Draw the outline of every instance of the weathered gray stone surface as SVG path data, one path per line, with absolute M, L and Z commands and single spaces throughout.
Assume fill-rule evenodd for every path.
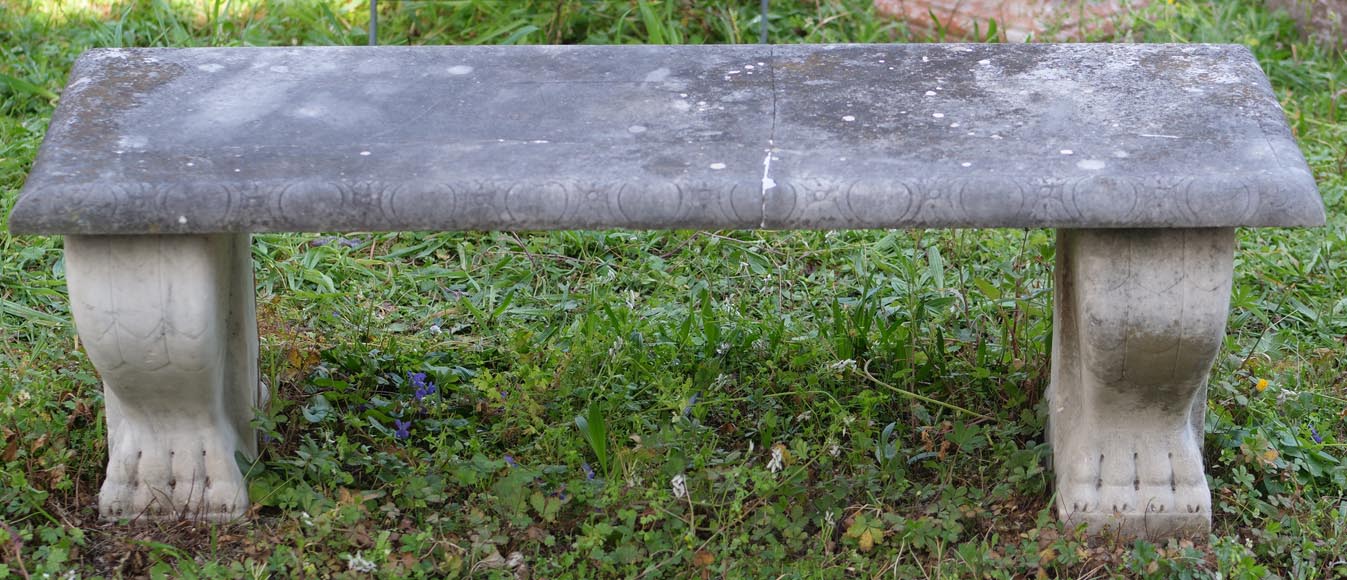
M 259 380 L 257 327 L 249 234 L 217 235 L 65 236 L 64 246 L 71 311 L 86 353 L 103 380 L 107 422 L 108 466 L 99 496 L 99 511 L 105 519 L 147 521 L 169 519 L 231 520 L 243 514 L 249 504 L 246 484 L 235 454 L 251 459 L 257 456 L 256 432 L 250 425 L 256 407 L 263 407 L 270 394 Z
M 1209 372 L 1224 340 L 1232 282 L 1235 231 L 1232 227 L 1193 229 L 1159 229 L 1059 230 L 1057 237 L 1051 383 L 1049 387 L 1049 438 L 1053 451 L 1057 515 L 1071 528 L 1083 523 L 1092 535 L 1110 529 L 1125 535 L 1151 538 L 1206 537 L 1211 528 L 1211 497 L 1203 471 L 1202 446 Z
M 1243 46 L 1194 45 L 801 45 L 777 46 L 318 47 L 314 48 L 96 49 L 79 60 L 9 225 L 15 233 L 118 234 L 347 230 L 599 228 L 1126 227 L 1310 226 L 1322 223 L 1324 209 L 1263 72 Z

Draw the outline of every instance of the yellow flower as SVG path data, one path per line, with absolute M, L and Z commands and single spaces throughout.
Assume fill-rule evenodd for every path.
M 1261 393 L 1268 388 L 1269 384 L 1268 380 L 1261 378 L 1259 378 L 1256 383 L 1255 390 Z

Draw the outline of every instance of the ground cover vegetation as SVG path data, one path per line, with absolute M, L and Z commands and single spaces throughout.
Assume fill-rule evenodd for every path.
M 1085 541 L 1053 518 L 1044 426 L 1051 330 L 1052 230 L 773 232 L 340 233 L 254 237 L 264 378 L 276 394 L 256 418 L 265 450 L 247 469 L 254 506 L 246 524 L 123 526 L 98 522 L 94 505 L 106 458 L 100 387 L 69 323 L 60 238 L 0 237 L 0 577 L 613 577 L 1138 577 L 1315 578 L 1347 576 L 1347 433 L 1343 416 L 1347 382 L 1347 59 L 1298 40 L 1290 19 L 1243 0 L 1206 3 L 1158 3 L 1127 18 L 1120 41 L 1246 43 L 1263 63 L 1320 185 L 1330 216 L 1322 230 L 1241 230 L 1228 337 L 1210 380 L 1205 455 L 1214 501 L 1214 534 L 1199 542 Z M 364 44 L 368 6 L 364 2 L 12 0 L 0 5 L 0 216 L 12 207 L 74 58 L 85 48 L 104 46 Z M 382 44 L 754 42 L 758 29 L 757 1 L 712 0 L 382 1 Z M 774 43 L 938 40 L 871 15 L 868 0 L 773 1 L 768 26 Z

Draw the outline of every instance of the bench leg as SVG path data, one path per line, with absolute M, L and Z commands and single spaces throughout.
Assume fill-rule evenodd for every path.
M 1153 538 L 1204 535 L 1210 531 L 1211 500 L 1202 465 L 1206 381 L 1225 332 L 1232 280 L 1234 233 L 1233 228 L 1156 230 L 1059 230 L 1057 244 L 1053 365 L 1048 397 L 1050 408 L 1049 436 L 1054 458 L 1057 515 L 1070 525 L 1085 523 L 1091 535 L 1111 530 L 1130 536 Z
M 248 234 L 193 236 L 67 236 L 65 241 L 67 278 L 74 320 L 86 351 L 104 383 L 110 464 L 99 497 L 100 515 L 106 519 L 194 519 L 221 521 L 240 517 L 248 506 L 246 488 L 234 454 L 256 457 L 256 437 L 249 424 L 255 408 L 268 396 L 259 381 L 254 288 Z

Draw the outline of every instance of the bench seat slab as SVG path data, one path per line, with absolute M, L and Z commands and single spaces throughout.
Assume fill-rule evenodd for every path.
M 1067 524 L 1084 524 L 1092 535 L 1108 530 L 1141 537 L 1205 536 L 1210 530 L 1211 502 L 1201 456 L 1208 374 L 1224 338 L 1232 280 L 1234 229 L 1225 228 L 1164 230 L 1059 230 L 1057 243 L 1053 364 L 1049 393 L 1050 433 L 1056 484 L 1056 510 Z
M 87 52 L 77 63 L 9 223 L 15 233 L 85 234 L 626 228 L 795 229 L 946 227 L 1051 227 L 1056 228 L 1310 226 L 1324 223 L 1323 205 L 1276 96 L 1248 48 L 1229 45 L 1048 44 L 886 44 L 882 45 L 678 46 L 339 47 L 104 49 Z
M 112 520 L 191 519 L 221 521 L 240 517 L 249 505 L 246 488 L 234 454 L 256 457 L 256 435 L 250 424 L 255 409 L 267 396 L 258 376 L 258 343 L 249 234 L 188 236 L 66 236 L 65 247 L 68 287 L 76 327 L 85 349 L 104 383 L 110 463 L 99 496 L 100 516 Z

